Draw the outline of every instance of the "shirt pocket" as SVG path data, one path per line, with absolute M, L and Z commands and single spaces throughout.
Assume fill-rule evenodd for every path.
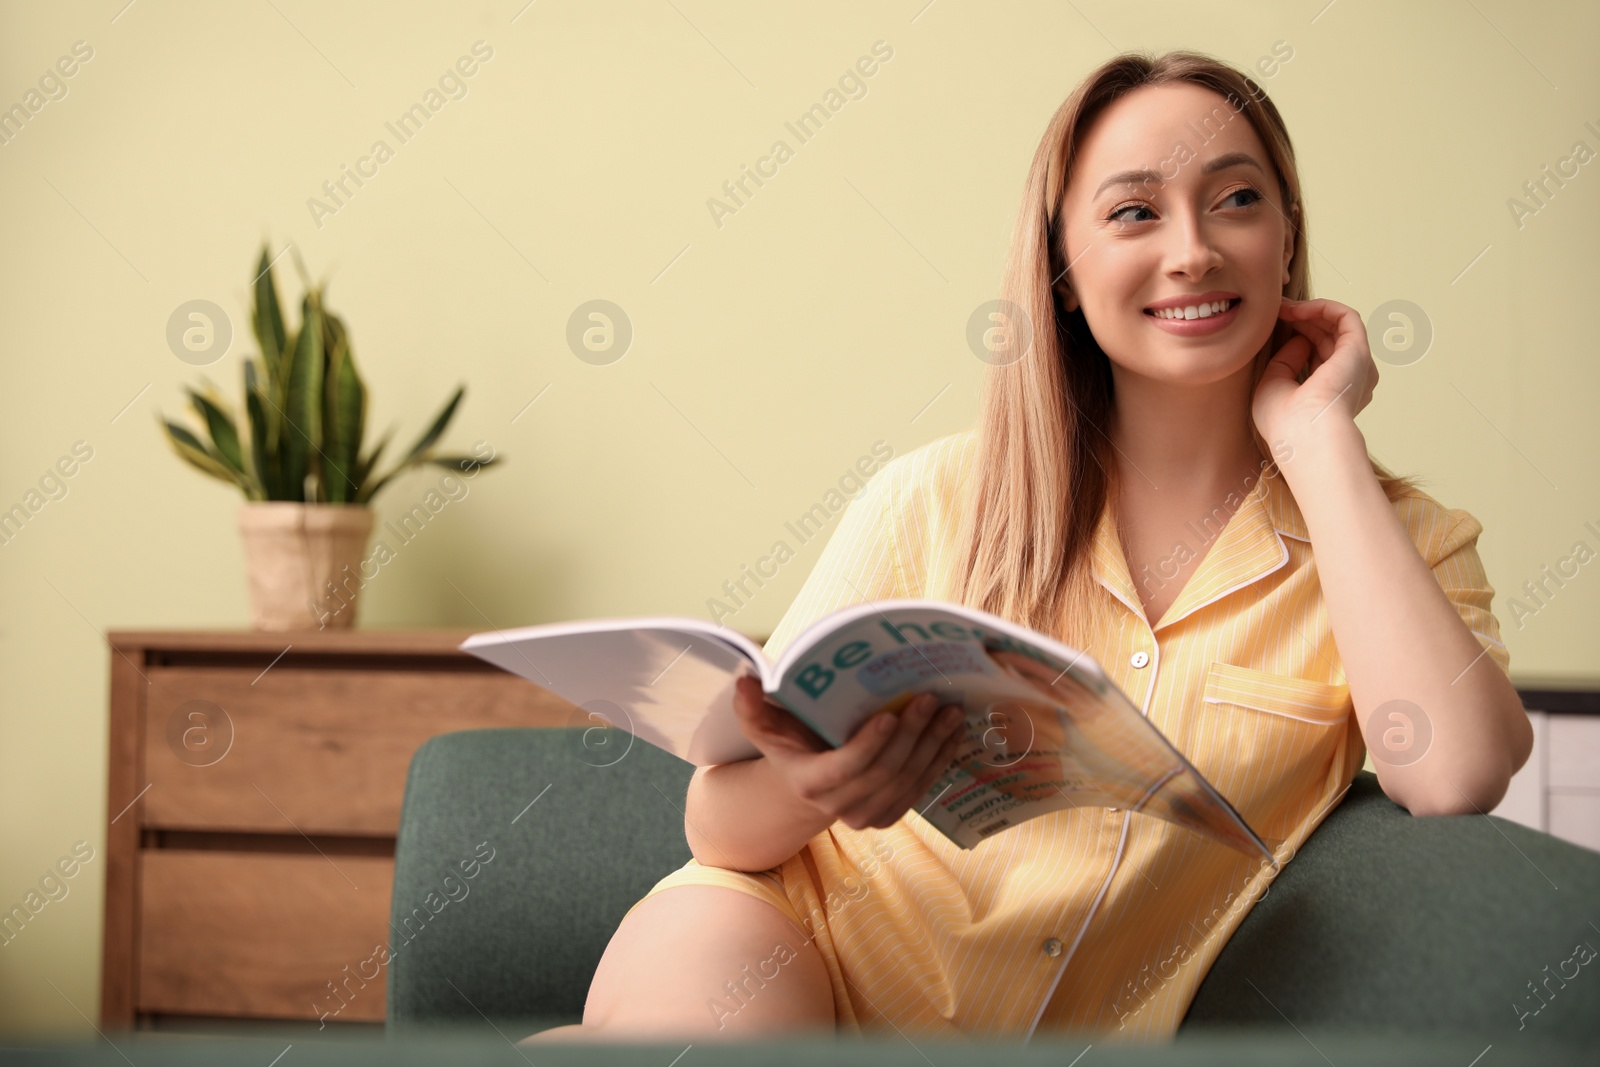
M 1308 816 L 1328 787 L 1328 775 L 1347 734 L 1351 709 L 1348 684 L 1338 685 L 1215 662 L 1207 669 L 1202 698 L 1185 730 L 1184 754 L 1263 837 L 1283 838 Z

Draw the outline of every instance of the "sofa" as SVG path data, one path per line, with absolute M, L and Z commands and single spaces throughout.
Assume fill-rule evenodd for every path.
M 1234 934 L 1203 982 L 1170 1049 L 1215 1050 L 1239 1041 L 1327 1056 L 1328 1045 L 1416 1051 L 1421 1063 L 1488 1046 L 1499 1050 L 1483 1067 L 1506 1062 L 1600 1062 L 1600 961 L 1587 962 L 1600 939 L 1600 854 L 1489 815 L 1414 818 L 1385 798 L 1374 776 L 1363 772 Z M 580 1019 L 590 977 L 622 915 L 663 875 L 689 858 L 682 822 L 690 765 L 618 730 L 575 728 L 479 730 L 437 736 L 418 750 L 411 764 L 396 848 L 387 1003 L 387 1031 L 393 1038 L 441 1027 L 491 1027 L 507 1039 Z

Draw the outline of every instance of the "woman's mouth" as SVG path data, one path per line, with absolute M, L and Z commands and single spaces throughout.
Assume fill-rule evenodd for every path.
M 1145 309 L 1143 314 L 1152 319 L 1153 323 L 1166 332 L 1182 336 L 1193 336 L 1210 334 L 1224 329 L 1237 318 L 1237 308 L 1242 302 L 1241 297 L 1220 300 L 1198 302 L 1184 306 L 1156 309 Z

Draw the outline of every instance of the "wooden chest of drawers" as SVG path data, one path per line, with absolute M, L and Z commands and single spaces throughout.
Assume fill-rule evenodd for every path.
M 108 828 L 101 1018 L 106 1027 L 155 1026 L 205 1019 L 318 1020 L 317 1005 L 345 966 L 366 957 L 387 938 L 394 846 L 409 759 L 433 735 L 462 729 L 566 725 L 583 721 L 583 713 L 559 697 L 456 650 L 470 631 L 112 632 Z M 341 1012 L 338 1021 L 382 1022 L 383 986 L 377 982 Z

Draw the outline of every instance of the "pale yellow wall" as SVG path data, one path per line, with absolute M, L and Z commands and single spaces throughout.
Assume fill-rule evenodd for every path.
M 972 424 L 982 366 L 963 340 L 968 313 L 993 295 L 1025 168 L 1049 115 L 1076 81 L 1116 49 L 1193 47 L 1246 66 L 1285 41 L 1294 57 L 1263 82 L 1287 117 L 1302 163 L 1318 293 L 1368 311 L 1395 297 L 1422 305 L 1438 330 L 1432 352 L 1412 367 L 1390 367 L 1361 424 L 1379 457 L 1485 522 L 1480 548 L 1494 585 L 1508 596 L 1600 526 L 1594 256 L 1600 229 L 1600 163 L 1590 163 L 1519 231 L 1506 201 L 1581 140 L 1600 150 L 1599 12 L 1591 5 L 1336 2 L 1239 4 L 1056 2 L 755 5 L 697 0 L 593 4 L 516 0 L 462 4 L 188 3 L 106 1 L 0 5 L 0 106 L 11 106 L 79 40 L 94 54 L 0 156 L 0 507 L 10 507 L 79 439 L 94 455 L 0 556 L 0 906 L 8 907 L 79 839 L 97 849 L 81 876 L 0 954 L 0 1031 L 83 1031 L 96 1010 L 105 802 L 108 627 L 240 627 L 248 621 L 233 493 L 179 465 L 153 427 L 198 373 L 166 348 L 167 317 L 185 300 L 212 299 L 235 317 L 234 351 L 206 371 L 237 396 L 240 353 L 250 349 L 245 290 L 260 241 L 295 244 L 349 324 L 381 427 L 397 420 L 410 436 L 459 381 L 470 389 L 450 442 L 487 441 L 510 462 L 482 477 L 368 587 L 366 625 L 482 627 L 522 624 L 590 614 L 696 613 L 880 439 L 899 453 Z M 1519 674 L 1591 673 L 1600 623 L 1600 563 L 1590 564 L 1519 630 L 1495 601 Z M 480 39 L 494 56 L 337 214 L 316 227 L 305 204 Z M 563 341 L 569 313 L 597 296 L 625 307 L 637 332 L 626 358 L 603 368 L 578 361 Z M 808 145 L 784 128 L 881 39 L 894 55 Z M 796 154 L 719 230 L 706 202 L 781 137 Z M 731 622 L 752 633 L 772 628 L 818 555 L 814 540 Z M 414 475 L 379 498 L 380 519 L 414 504 L 437 478 Z M 279 276 L 299 299 L 288 257 Z

